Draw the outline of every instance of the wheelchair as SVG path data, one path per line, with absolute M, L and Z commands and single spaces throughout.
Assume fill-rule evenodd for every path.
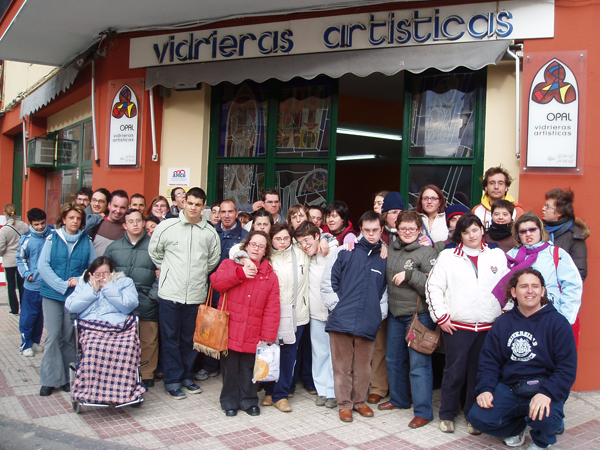
M 82 406 L 97 408 L 107 408 L 112 407 L 118 409 L 129 406 L 136 408 L 140 408 L 144 401 L 144 396 L 143 394 L 134 400 L 124 403 L 93 403 L 74 399 L 73 394 L 73 389 L 76 378 L 77 370 L 83 355 L 79 340 L 79 319 L 77 313 L 71 313 L 70 318 L 74 327 L 76 358 L 76 362 L 69 363 L 70 383 L 70 389 L 71 401 L 73 410 L 76 414 L 80 414 Z M 139 311 L 135 310 L 131 314 L 135 320 L 136 333 L 139 338 Z M 138 384 L 142 383 L 141 366 L 149 362 L 145 361 L 140 363 L 137 369 L 137 380 Z

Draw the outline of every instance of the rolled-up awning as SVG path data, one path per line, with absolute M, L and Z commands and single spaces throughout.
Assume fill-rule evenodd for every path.
M 326 75 L 336 79 L 348 73 L 363 77 L 375 72 L 392 75 L 404 70 L 414 73 L 419 73 L 432 67 L 446 72 L 460 66 L 476 70 L 491 64 L 497 64 L 502 58 L 511 42 L 506 40 L 494 40 L 492 41 L 429 45 L 365 50 L 345 51 L 297 55 L 180 65 L 174 65 L 148 68 L 146 74 L 146 90 L 158 85 L 169 87 L 192 87 L 202 82 L 214 85 L 226 81 L 236 84 L 248 79 L 258 82 L 263 82 L 270 78 L 287 81 L 295 77 L 311 79 L 319 75 Z
M 20 117 L 22 118 L 30 114 L 35 112 L 52 101 L 58 95 L 62 92 L 66 92 L 69 87 L 73 84 L 79 72 L 79 71 L 72 66 L 69 66 L 50 79 L 26 97 L 21 103 L 21 110 Z

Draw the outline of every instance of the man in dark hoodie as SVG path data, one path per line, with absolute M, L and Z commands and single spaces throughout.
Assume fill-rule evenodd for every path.
M 535 269 L 527 268 L 514 272 L 508 283 L 507 300 L 512 299 L 517 303 L 512 310 L 500 316 L 489 332 L 479 358 L 478 384 L 476 388 L 477 402 L 469 412 L 467 419 L 473 426 L 484 433 L 503 438 L 506 445 L 516 447 L 524 445 L 526 426 L 531 426 L 532 442 L 527 450 L 545 449 L 557 442 L 556 433 L 561 428 L 564 416 L 564 403 L 575 380 L 577 365 L 577 355 L 573 333 L 568 322 L 547 299 L 543 276 Z

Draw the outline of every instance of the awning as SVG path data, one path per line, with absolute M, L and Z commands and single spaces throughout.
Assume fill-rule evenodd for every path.
M 247 79 L 260 83 L 272 77 L 286 82 L 294 77 L 310 79 L 323 74 L 336 79 L 348 73 L 363 77 L 375 72 L 392 75 L 404 70 L 414 73 L 419 73 L 432 67 L 447 72 L 460 66 L 476 70 L 491 64 L 497 64 L 502 58 L 511 42 L 506 40 L 491 41 L 400 47 L 391 48 L 296 55 L 217 62 L 156 67 L 148 68 L 146 74 L 146 90 L 158 85 L 169 87 L 192 87 L 202 82 L 214 85 L 226 81 L 237 84 Z
M 42 85 L 21 101 L 21 118 L 35 112 L 52 101 L 56 96 L 62 92 L 65 92 L 73 83 L 78 75 L 79 71 L 70 65 Z

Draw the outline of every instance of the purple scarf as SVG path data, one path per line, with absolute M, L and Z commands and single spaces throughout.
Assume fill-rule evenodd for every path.
M 539 252 L 550 246 L 548 242 L 546 242 L 542 245 L 535 248 L 528 248 L 523 244 L 519 249 L 517 255 L 513 258 L 507 254 L 506 257 L 508 261 L 508 266 L 510 270 L 496 285 L 492 292 L 499 302 L 503 309 L 506 303 L 505 298 L 506 286 L 513 273 L 519 270 L 531 267 L 536 262 Z

